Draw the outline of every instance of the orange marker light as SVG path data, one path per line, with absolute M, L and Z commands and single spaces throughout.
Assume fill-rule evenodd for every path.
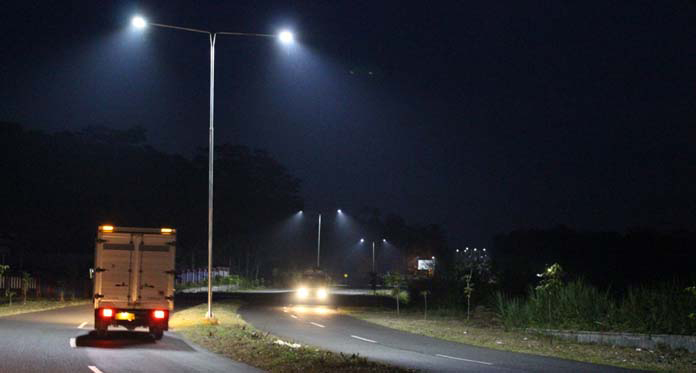
M 101 225 L 101 230 L 104 232 L 113 232 L 114 228 L 112 225 L 103 225 L 102 227 Z
M 164 234 L 169 234 L 173 233 L 173 229 L 171 228 L 161 228 L 161 233 Z

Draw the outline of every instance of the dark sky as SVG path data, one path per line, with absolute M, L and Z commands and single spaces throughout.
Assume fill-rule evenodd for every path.
M 0 119 L 50 131 L 100 125 L 122 128 L 143 124 L 157 149 L 190 155 L 196 147 L 207 145 L 209 48 L 205 35 L 151 28 L 139 33 L 129 28 L 130 17 L 137 12 L 156 22 L 214 30 L 273 33 L 288 25 L 298 33 L 299 45 L 288 50 L 269 39 L 220 36 L 216 51 L 216 140 L 267 149 L 303 181 L 303 195 L 309 208 L 327 211 L 340 207 L 350 212 L 367 205 L 403 215 L 410 222 L 443 224 L 453 245 L 483 245 L 493 234 L 519 228 L 565 225 L 581 229 L 619 230 L 638 225 L 670 229 L 696 227 L 696 3 L 691 1 L 599 1 L 391 2 L 374 0 L 337 2 L 183 1 L 136 2 L 132 1 L 38 1 L 4 2 L 0 18 Z

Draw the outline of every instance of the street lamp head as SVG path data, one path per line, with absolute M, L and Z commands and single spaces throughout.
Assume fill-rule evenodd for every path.
M 287 30 L 283 30 L 278 33 L 278 39 L 281 43 L 286 45 L 290 45 L 294 43 L 294 35 L 291 31 Z
M 134 16 L 131 21 L 131 25 L 135 28 L 140 30 L 144 29 L 147 25 L 147 21 L 141 16 Z
M 384 238 L 383 237 L 382 242 L 386 243 L 388 241 Z
M 342 210 L 341 209 L 337 209 L 337 213 L 340 214 L 342 214 Z
M 299 210 L 298 213 L 299 214 L 303 214 L 303 210 Z
M 360 241 L 360 243 L 364 243 L 365 239 L 364 241 L 364 238 L 361 238 Z

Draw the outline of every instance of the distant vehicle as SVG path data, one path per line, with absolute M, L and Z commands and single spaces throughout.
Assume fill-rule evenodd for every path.
M 174 291 L 176 231 L 171 228 L 147 228 L 117 227 L 109 225 L 101 225 L 98 231 L 95 248 L 94 287 L 94 328 L 99 336 L 105 336 L 109 326 L 125 326 L 129 331 L 141 326 L 149 328 L 149 332 L 158 340 L 162 338 L 164 330 L 168 330 L 168 320 L 174 305 Z
M 296 286 L 293 303 L 300 304 L 329 304 L 331 300 L 329 292 L 330 278 L 325 272 L 317 269 L 311 269 L 303 272 L 300 280 Z

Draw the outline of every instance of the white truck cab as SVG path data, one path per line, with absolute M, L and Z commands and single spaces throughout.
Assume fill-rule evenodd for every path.
M 95 248 L 94 285 L 94 311 L 95 318 L 94 327 L 98 335 L 104 336 L 109 326 L 123 326 L 130 330 L 140 326 L 148 327 L 151 334 L 157 339 L 161 339 L 164 331 L 168 329 L 168 320 L 174 305 L 175 254 L 176 242 L 176 230 L 171 228 L 146 228 L 120 227 L 109 225 L 101 225 L 98 230 Z

